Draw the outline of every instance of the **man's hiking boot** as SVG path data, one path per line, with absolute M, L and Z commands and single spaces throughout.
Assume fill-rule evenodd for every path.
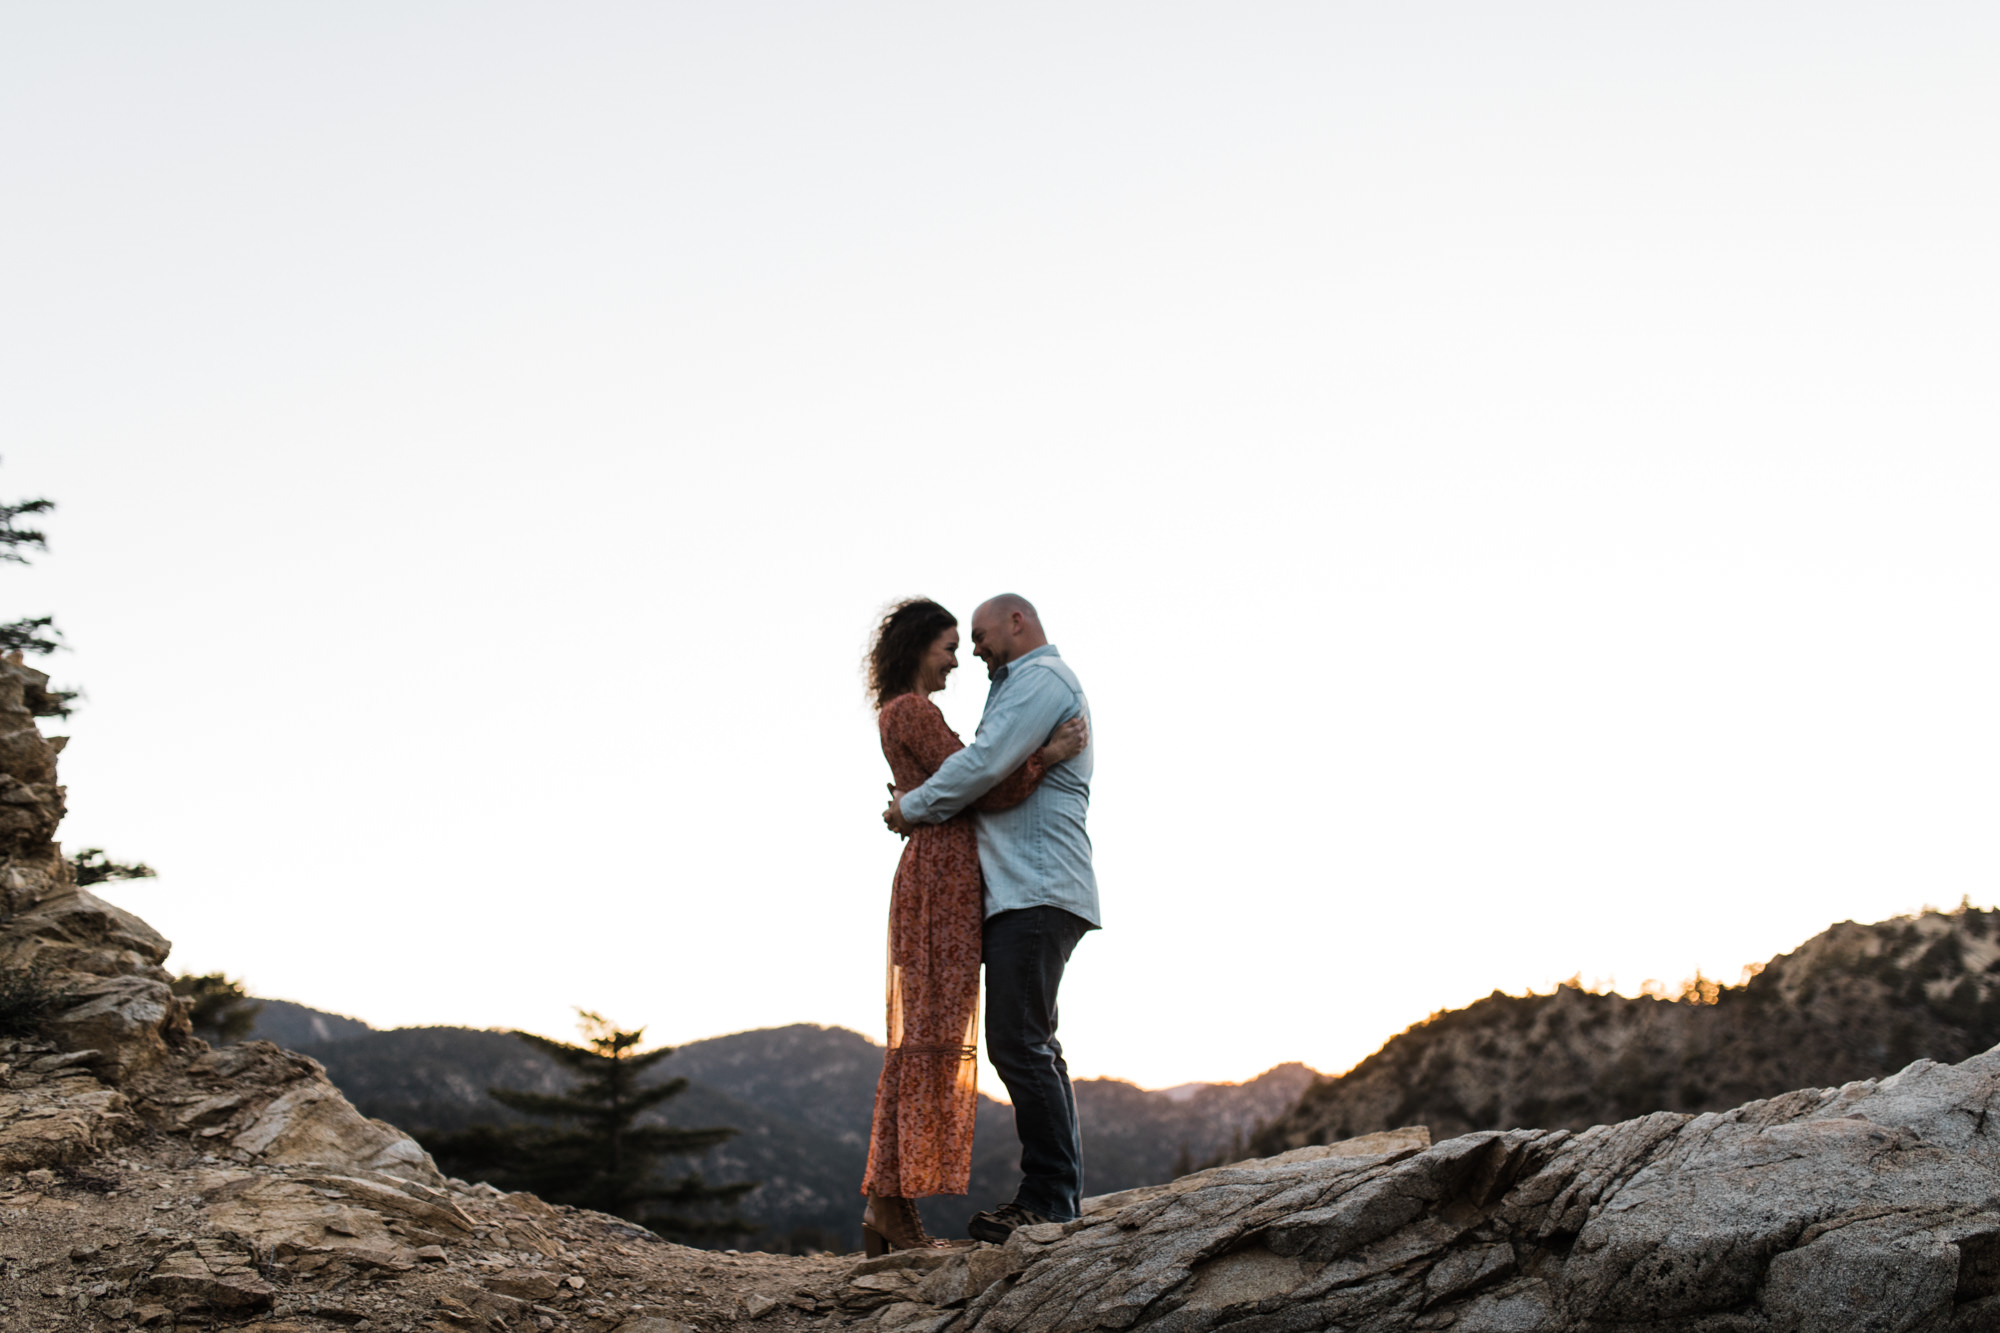
M 975 1240 L 999 1244 L 1005 1242 L 1014 1230 L 1020 1227 L 1047 1223 L 1054 1220 L 1011 1202 L 996 1209 L 975 1213 L 968 1223 L 968 1234 Z

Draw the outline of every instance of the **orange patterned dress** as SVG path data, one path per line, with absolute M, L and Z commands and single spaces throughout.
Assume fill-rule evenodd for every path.
M 983 886 L 971 816 L 963 813 L 943 823 L 918 827 L 907 841 L 894 878 L 889 924 L 887 995 L 887 1050 L 877 1092 L 864 1194 L 908 1197 L 967 1193 L 977 1098 L 976 1059 L 979 972 L 982 952 Z M 888 701 L 878 713 L 882 744 L 898 789 L 908 792 L 923 784 L 963 744 L 928 698 L 911 692 Z M 1034 757 L 973 805 L 976 810 L 1002 810 L 1025 800 L 1044 775 L 1043 764 Z

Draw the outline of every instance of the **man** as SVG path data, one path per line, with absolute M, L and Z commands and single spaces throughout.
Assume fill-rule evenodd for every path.
M 1007 811 L 974 813 L 980 861 L 985 883 L 983 950 L 987 992 L 986 1023 L 987 1051 L 1013 1102 L 1024 1177 L 1014 1202 L 976 1214 L 967 1228 L 974 1239 L 1002 1243 L 1016 1227 L 1077 1218 L 1082 1194 L 1082 1157 L 1074 1097 L 1057 1034 L 1057 993 L 1066 964 L 1082 934 L 1100 925 L 1090 840 L 1085 828 L 1095 748 L 1090 748 L 1050 770 L 1027 801 Z M 941 822 L 959 813 L 1021 765 L 1064 721 L 1080 713 L 1090 727 L 1089 705 L 1078 680 L 1045 636 L 1034 606 L 1018 595 L 1004 594 L 981 604 L 970 621 L 975 654 L 986 662 L 992 684 L 973 743 L 947 759 L 927 783 L 891 802 L 884 819 L 901 834 L 918 824 Z

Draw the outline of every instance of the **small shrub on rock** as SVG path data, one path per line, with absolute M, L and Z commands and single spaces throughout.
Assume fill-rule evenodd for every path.
M 25 967 L 0 966 L 0 1037 L 28 1037 L 40 1034 L 47 1019 L 64 1007 L 67 997 L 66 990 L 53 980 L 46 965 L 38 961 Z
M 229 1045 L 245 1039 L 254 1028 L 256 1019 L 263 1007 L 262 1002 L 251 998 L 240 983 L 221 973 L 200 975 L 187 974 L 173 978 L 172 990 L 188 1007 L 190 1022 L 197 1036 L 216 1046 Z

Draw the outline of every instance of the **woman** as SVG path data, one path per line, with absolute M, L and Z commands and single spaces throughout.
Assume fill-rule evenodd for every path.
M 944 1244 L 927 1238 L 913 1200 L 923 1195 L 967 1193 L 976 1103 L 976 1041 L 983 896 L 975 833 L 968 813 L 918 828 L 906 843 L 893 883 L 889 936 L 887 1049 L 878 1087 L 864 1193 L 869 1197 L 862 1224 L 869 1254 Z M 957 666 L 958 628 L 953 614 L 929 599 L 913 599 L 891 609 L 878 628 L 868 656 L 868 682 L 897 792 L 922 786 L 962 744 L 930 699 Z M 1026 799 L 1048 768 L 1081 752 L 1087 741 L 1083 719 L 1067 721 L 1040 751 L 972 806 L 978 810 L 1004 810 Z

